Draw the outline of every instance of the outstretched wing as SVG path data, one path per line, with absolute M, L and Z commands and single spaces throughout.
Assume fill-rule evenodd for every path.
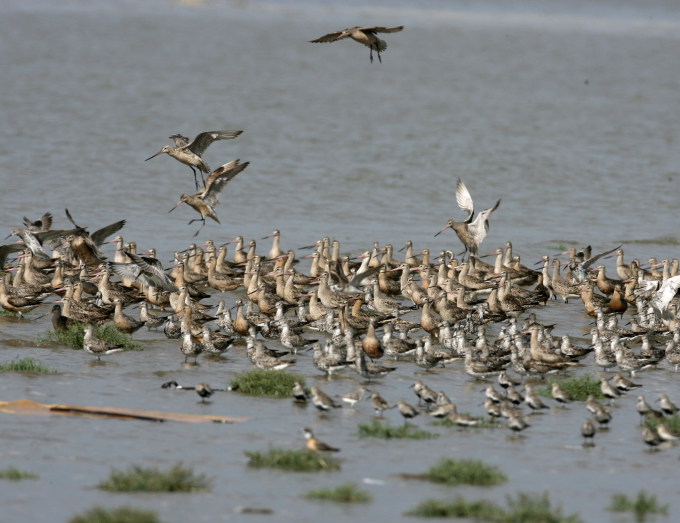
M 221 193 L 228 182 L 249 165 L 249 161 L 243 164 L 237 165 L 217 176 L 212 182 L 208 188 L 202 195 L 203 202 L 213 208 L 219 203 L 218 199 Z
M 390 28 L 376 26 L 372 27 L 364 27 L 359 29 L 364 32 L 381 33 L 393 33 L 402 31 L 404 28 L 404 26 L 401 26 Z
M 149 286 L 158 287 L 165 291 L 176 292 L 178 289 L 172 282 L 164 271 L 164 270 L 160 261 L 154 258 L 144 257 L 125 251 L 125 253 L 141 270 L 143 272 L 149 275 L 154 283 Z
M 323 36 L 317 39 L 310 41 L 312 43 L 326 43 L 335 41 L 339 40 L 341 36 L 342 36 L 344 31 L 336 31 Z
M 596 261 L 602 257 L 612 253 L 613 252 L 619 249 L 622 245 L 619 246 L 609 251 L 604 252 L 595 256 L 593 256 L 582 263 L 584 270 L 586 270 Z
M 0 269 L 4 268 L 6 261 L 7 256 L 12 253 L 20 251 L 26 248 L 26 245 L 22 242 L 18 242 L 0 246 Z
M 45 231 L 49 230 L 52 224 L 52 216 L 50 212 L 44 213 L 44 215 L 34 222 L 31 222 L 28 218 L 24 217 L 24 223 L 32 232 Z
M 474 206 L 473 201 L 470 194 L 465 185 L 460 178 L 458 178 L 456 188 L 456 200 L 458 205 L 461 210 L 469 214 L 467 221 L 471 219 L 474 214 Z
M 192 142 L 185 146 L 186 149 L 201 157 L 210 144 L 217 140 L 233 139 L 240 135 L 243 131 L 234 131 L 225 130 L 221 131 L 214 131 L 199 133 Z
M 489 229 L 489 223 L 488 221 L 490 216 L 499 206 L 501 202 L 500 198 L 492 208 L 483 210 L 471 224 L 469 225 L 468 230 L 475 238 L 478 244 L 481 243 L 487 234 Z
M 206 190 L 210 188 L 215 179 L 217 178 L 240 163 L 240 158 L 219 167 L 209 174 L 206 178 L 204 186 L 197 192 L 201 193 L 205 193 Z
M 184 136 L 178 133 L 173 135 L 168 138 L 171 139 L 175 142 L 176 147 L 182 147 L 188 145 L 190 142 L 190 138 Z
M 665 309 L 674 297 L 680 287 L 680 275 L 668 278 L 661 286 L 660 290 L 656 294 L 658 298 L 661 302 Z
M 348 285 L 349 281 L 343 272 L 340 260 L 335 260 L 335 266 L 329 267 L 331 274 L 337 278 L 341 285 Z
M 67 217 L 71 222 L 76 228 L 80 228 L 74 221 L 68 209 L 66 207 L 65 212 Z
M 127 263 L 109 262 L 109 266 L 114 273 L 123 278 L 127 278 L 146 286 L 155 287 L 157 286 L 153 280 L 148 275 L 144 274 L 139 266 L 135 263 Z
M 95 245 L 98 247 L 110 236 L 118 231 L 123 228 L 126 222 L 125 220 L 121 220 L 102 228 L 91 234 L 91 238 Z

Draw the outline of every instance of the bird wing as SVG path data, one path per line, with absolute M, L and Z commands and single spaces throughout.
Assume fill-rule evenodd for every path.
M 201 157 L 210 144 L 217 140 L 229 139 L 233 139 L 240 135 L 243 131 L 235 131 L 223 130 L 221 131 L 214 131 L 204 132 L 197 135 L 192 142 L 185 146 L 186 149 Z
M 470 194 L 465 185 L 460 178 L 458 178 L 456 188 L 456 200 L 458 205 L 460 209 L 469 214 L 467 221 L 471 219 L 474 214 L 474 206 L 473 201 Z
M 178 133 L 173 135 L 168 138 L 171 139 L 175 142 L 176 147 L 183 147 L 189 144 L 191 140 L 190 139 L 190 138 L 184 136 Z
M 342 269 L 341 262 L 336 259 L 334 267 L 330 267 L 330 272 L 339 280 L 340 284 L 344 286 L 348 284 L 349 282 Z
M 351 282 L 349 282 L 350 286 L 354 286 L 358 288 L 361 283 L 364 279 L 369 278 L 374 274 L 378 273 L 383 265 L 379 265 L 379 266 L 369 269 L 361 273 L 355 275 Z
M 491 213 L 495 211 L 499 206 L 501 201 L 500 198 L 492 208 L 483 210 L 471 224 L 469 225 L 468 230 L 475 238 L 479 244 L 485 237 L 489 229 L 489 224 L 488 220 Z
M 314 40 L 310 41 L 312 43 L 324 43 L 331 42 L 339 40 L 341 36 L 343 33 L 343 31 L 336 31 L 323 36 Z
M 224 172 L 215 178 L 207 189 L 202 195 L 203 202 L 213 208 L 219 203 L 219 196 L 228 182 L 239 173 L 245 169 L 249 164 L 249 162 L 245 162 L 244 164 L 239 164 Z
M 18 242 L 0 246 L 0 268 L 4 268 L 7 256 L 11 253 L 20 251 L 26 248 L 26 245 L 22 242 Z
M 24 217 L 24 223 L 29 229 L 33 227 L 33 228 L 38 229 L 30 232 L 46 231 L 49 230 L 52 224 L 52 214 L 48 212 L 34 222 L 31 222 L 28 218 Z
M 110 236 L 118 231 L 123 228 L 126 222 L 125 220 L 121 220 L 100 229 L 91 234 L 91 238 L 95 245 L 98 247 Z
M 602 257 L 607 255 L 619 249 L 622 245 L 608 251 L 604 252 L 590 258 L 582 263 L 584 270 L 586 270 L 596 261 Z
M 80 228 L 74 221 L 68 209 L 66 207 L 65 212 L 67 217 L 71 222 L 76 228 Z
M 125 253 L 144 273 L 148 274 L 154 283 L 149 286 L 157 287 L 172 292 L 176 292 L 178 289 L 169 278 L 165 272 L 160 261 L 154 258 L 144 257 L 125 251 Z
M 364 27 L 359 29 L 364 32 L 379 33 L 393 33 L 402 31 L 404 28 L 404 26 L 400 26 L 391 28 L 382 27 L 378 26 L 371 27 Z
M 680 287 L 680 275 L 668 278 L 662 285 L 660 289 L 656 294 L 658 298 L 666 308 L 675 295 Z
M 219 167 L 210 173 L 206 178 L 204 186 L 199 190 L 199 193 L 204 193 L 211 186 L 215 179 L 221 175 L 225 172 L 238 165 L 241 160 L 237 159 L 233 161 L 223 165 Z

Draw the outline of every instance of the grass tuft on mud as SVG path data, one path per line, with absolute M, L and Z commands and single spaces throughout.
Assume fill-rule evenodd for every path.
M 122 507 L 111 509 L 100 507 L 95 507 L 83 513 L 74 515 L 69 521 L 69 523 L 161 523 L 155 512 L 151 511 L 127 507 Z
M 611 505 L 606 509 L 613 512 L 632 512 L 636 522 L 644 522 L 648 515 L 655 514 L 667 515 L 668 511 L 668 505 L 659 505 L 656 495 L 648 495 L 645 490 L 640 490 L 635 499 L 629 499 L 627 495 L 620 493 L 616 493 L 612 495 Z
M 46 367 L 32 357 L 26 357 L 24 358 L 11 360 L 0 362 L 0 372 L 22 372 L 45 373 L 54 373 L 55 371 Z
M 537 391 L 541 396 L 551 397 L 551 390 L 553 383 L 559 383 L 560 388 L 575 400 L 580 401 L 586 401 L 588 396 L 592 394 L 596 400 L 604 398 L 602 393 L 600 380 L 589 374 L 578 377 L 570 378 L 560 380 L 552 378 L 546 379 L 546 387 Z
M 13 481 L 18 481 L 28 479 L 37 479 L 40 477 L 36 474 L 20 470 L 13 466 L 9 466 L 11 467 L 4 469 L 0 469 L 0 479 L 7 479 Z
M 402 477 L 416 479 L 420 479 L 450 485 L 468 484 L 478 486 L 490 486 L 500 484 L 507 481 L 507 476 L 503 473 L 495 466 L 489 465 L 480 460 L 470 459 L 461 459 L 443 458 L 425 473 L 418 475 L 403 474 Z
M 203 475 L 194 475 L 193 469 L 183 466 L 181 462 L 164 471 L 154 468 L 146 468 L 136 465 L 132 465 L 126 470 L 114 469 L 107 480 L 102 481 L 96 486 L 100 489 L 115 492 L 189 492 L 206 491 L 210 490 L 211 482 Z
M 256 369 L 243 372 L 234 377 L 230 383 L 230 389 L 244 394 L 260 396 L 287 397 L 292 397 L 292 391 L 296 380 L 305 388 L 305 380 L 301 375 L 284 371 L 270 371 Z
M 300 472 L 313 472 L 325 470 L 335 470 L 340 468 L 340 461 L 336 458 L 329 456 L 322 455 L 306 450 L 295 450 L 276 448 L 271 448 L 265 452 L 257 452 L 246 451 L 245 453 L 249 459 L 249 466 L 255 468 L 272 468 L 289 471 Z
M 47 330 L 46 333 L 38 338 L 38 342 L 53 342 L 65 344 L 75 349 L 83 349 L 84 331 L 84 324 L 78 323 L 70 326 L 64 331 Z M 113 324 L 97 325 L 96 323 L 93 330 L 94 337 L 111 344 L 117 345 L 126 350 L 142 351 L 143 347 L 129 336 L 117 330 Z
M 445 518 L 463 518 L 494 523 L 583 523 L 582 519 L 576 514 L 564 515 L 560 506 L 552 507 L 548 493 L 536 494 L 519 492 L 515 498 L 507 496 L 507 508 L 503 508 L 492 502 L 484 500 L 468 501 L 460 496 L 448 501 L 430 499 L 422 502 L 406 514 L 411 516 Z
M 358 432 L 360 437 L 373 437 L 385 439 L 430 439 L 438 437 L 438 434 L 419 429 L 415 425 L 407 424 L 396 426 L 392 426 L 386 423 L 383 423 L 377 419 L 373 419 L 370 424 L 358 424 Z
M 362 490 L 354 483 L 346 483 L 334 488 L 311 490 L 303 496 L 307 499 L 311 499 L 326 500 L 341 503 L 366 503 L 372 501 L 372 496 L 367 492 Z

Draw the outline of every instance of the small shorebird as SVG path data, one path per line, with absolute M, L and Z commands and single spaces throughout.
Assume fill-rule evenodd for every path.
M 536 396 L 531 385 L 527 383 L 524 387 L 525 391 L 525 401 L 530 408 L 535 411 L 538 411 L 542 409 L 549 409 L 550 407 L 546 405 L 538 396 Z
M 658 418 L 663 418 L 663 413 L 654 409 L 646 402 L 645 398 L 642 395 L 637 397 L 636 409 L 641 417 L 640 424 L 642 425 L 645 418 L 649 415 Z
M 584 438 L 584 446 L 594 446 L 594 436 L 596 432 L 596 428 L 594 423 L 592 419 L 586 419 L 581 427 L 581 433 Z
M 473 201 L 466 187 L 460 178 L 457 180 L 456 193 L 456 198 L 458 205 L 462 211 L 469 213 L 467 218 L 462 222 L 456 222 L 450 219 L 444 228 L 437 233 L 435 237 L 448 228 L 452 228 L 466 248 L 464 252 L 470 251 L 473 254 L 477 254 L 478 247 L 485 237 L 489 229 L 489 216 L 496 210 L 500 204 L 500 198 L 492 208 L 483 210 L 473 222 L 474 206 Z
M 303 428 L 302 431 L 306 440 L 306 449 L 310 451 L 319 453 L 322 452 L 337 452 L 341 449 L 332 447 L 314 437 L 314 434 L 311 428 Z
M 85 334 L 84 336 L 83 347 L 85 351 L 96 356 L 99 361 L 101 355 L 108 355 L 125 350 L 116 345 L 106 343 L 102 340 L 98 339 L 93 336 L 93 324 L 87 324 L 84 330 Z
M 662 423 L 659 423 L 656 427 L 657 433 L 662 440 L 670 442 L 678 440 L 678 436 L 669 429 Z
M 374 26 L 372 27 L 362 27 L 356 26 L 356 27 L 345 29 L 341 31 L 337 31 L 323 36 L 309 42 L 316 43 L 321 43 L 334 42 L 348 37 L 370 48 L 370 61 L 373 62 L 373 51 L 376 50 L 380 63 L 381 59 L 380 53 L 385 51 L 387 46 L 386 42 L 377 37 L 375 33 L 393 33 L 402 31 L 404 26 L 390 28 Z
M 678 412 L 678 408 L 669 398 L 667 394 L 662 394 L 659 399 L 661 409 L 664 413 L 668 415 L 672 415 Z
M 562 404 L 563 408 L 568 403 L 572 402 L 573 400 L 570 395 L 563 391 L 560 386 L 556 381 L 552 386 L 551 392 L 552 396 L 557 402 Z
M 383 417 L 383 411 L 389 409 L 394 408 L 394 406 L 390 407 L 386 400 L 380 396 L 379 392 L 372 392 L 370 399 L 372 405 L 379 417 Z
M 601 386 L 601 391 L 604 396 L 610 399 L 610 404 L 614 400 L 619 398 L 623 394 L 618 389 L 613 386 L 609 383 L 607 378 L 600 378 Z
M 400 413 L 404 418 L 405 425 L 408 421 L 408 419 L 411 419 L 419 415 L 419 412 L 412 406 L 401 400 L 397 401 L 397 407 Z
M 214 171 L 208 176 L 204 186 L 194 195 L 182 194 L 178 203 L 168 212 L 172 212 L 176 208 L 183 203 L 186 203 L 201 215 L 201 219 L 192 219 L 189 224 L 202 220 L 203 224 L 193 236 L 197 236 L 200 231 L 205 224 L 205 218 L 210 217 L 218 223 L 221 223 L 216 215 L 215 208 L 219 203 L 219 197 L 228 182 L 247 167 L 250 163 L 239 164 L 239 160 L 235 160 L 220 167 Z
M 300 403 L 306 403 L 308 398 L 307 392 L 303 386 L 298 381 L 294 381 L 294 386 L 292 392 L 293 397 L 295 402 Z
M 518 433 L 526 428 L 532 426 L 527 423 L 522 415 L 518 415 L 511 413 L 507 421 L 507 425 L 513 432 Z
M 195 390 L 197 394 L 201 397 L 201 402 L 203 402 L 213 394 L 213 390 L 208 383 L 200 383 L 195 386 Z
M 199 355 L 203 352 L 203 347 L 200 342 L 196 341 L 192 338 L 192 334 L 190 329 L 187 329 L 182 335 L 183 340 L 180 348 L 183 355 L 185 355 L 185 361 L 186 363 L 189 357 L 194 357 L 195 361 Z
M 350 404 L 350 408 L 354 408 L 355 404 L 362 400 L 367 389 L 361 385 L 357 390 L 347 394 L 340 397 L 343 401 Z
M 216 140 L 233 139 L 240 135 L 243 131 L 225 131 L 211 131 L 198 134 L 192 141 L 180 135 L 174 135 L 169 138 L 176 142 L 176 148 L 166 145 L 157 153 L 145 160 L 145 162 L 163 153 L 165 153 L 191 168 L 195 178 L 196 187 L 198 190 L 198 185 L 195 168 L 202 173 L 209 173 L 211 170 L 203 160 L 202 155 L 209 146 Z
M 316 386 L 312 386 L 310 390 L 312 398 L 312 402 L 315 407 L 319 410 L 324 412 L 329 410 L 333 408 L 341 408 L 341 406 L 336 403 L 327 395 Z
M 656 432 L 655 430 L 645 427 L 642 433 L 643 441 L 649 446 L 651 450 L 655 450 L 657 446 L 661 444 L 663 441 Z

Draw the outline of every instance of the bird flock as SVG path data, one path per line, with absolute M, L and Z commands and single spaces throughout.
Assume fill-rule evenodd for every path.
M 339 241 L 325 237 L 297 250 L 313 249 L 310 266 L 303 270 L 295 250 L 282 251 L 280 230 L 272 232 L 273 245 L 267 256 L 256 253 L 256 240 L 245 243 L 242 235 L 225 244 L 209 240 L 202 245 L 192 244 L 174 253 L 173 266 L 164 268 L 153 248 L 138 254 L 136 242 L 125 242 L 120 235 L 106 242 L 126 225 L 124 219 L 90 233 L 65 212 L 74 228 L 53 230 L 50 212 L 9 232 L 19 241 L 0 246 L 0 261 L 5 271 L 0 283 L 0 307 L 22 317 L 40 306 L 51 305 L 52 327 L 59 332 L 80 324 L 85 332 L 83 350 L 99 358 L 123 350 L 94 336 L 94 325 L 110 322 L 128 335 L 143 327 L 163 330 L 157 335 L 178 340 L 178 352 L 185 362 L 203 357 L 247 357 L 254 367 L 270 371 L 286 369 L 305 357 L 331 381 L 340 372 L 355 371 L 358 388 L 335 400 L 315 385 L 308 391 L 298 382 L 291 392 L 297 403 L 310 403 L 326 416 L 344 403 L 354 410 L 366 398 L 379 417 L 395 407 L 406 423 L 423 413 L 467 428 L 482 424 L 482 417 L 461 413 L 444 391 L 436 392 L 426 384 L 432 373 L 444 373 L 458 381 L 463 371 L 471 380 L 487 380 L 483 401 L 486 416 L 505 419 L 507 428 L 517 434 L 540 422 L 539 416 L 529 423 L 531 413 L 551 409 L 536 393 L 546 376 L 572 373 L 585 366 L 600 372 L 601 394 L 611 402 L 606 406 L 591 395 L 584 404 L 593 417 L 585 420 L 580 431 L 589 445 L 599 429 L 612 422 L 612 402 L 642 385 L 630 380 L 645 371 L 667 367 L 676 371 L 680 365 L 680 320 L 678 316 L 678 259 L 625 264 L 621 247 L 593 255 L 590 246 L 543 257 L 540 269 L 524 266 L 509 241 L 489 255 L 479 256 L 479 248 L 489 231 L 489 223 L 501 200 L 476 215 L 471 194 L 459 178 L 454 197 L 467 218 L 459 222 L 450 219 L 434 237 L 451 228 L 465 249 L 459 254 L 447 250 L 434 257 L 428 248 L 416 252 L 409 240 L 401 260 L 391 245 L 372 244 L 355 257 L 341 256 Z M 183 194 L 170 213 L 184 202 L 200 214 L 198 236 L 208 217 L 220 223 L 215 210 L 226 184 L 250 164 L 236 159 L 212 171 L 201 157 L 214 141 L 236 139 L 243 131 L 203 131 L 192 140 L 175 133 L 175 147 L 165 146 L 147 161 L 164 153 L 189 166 L 194 175 L 196 194 Z M 573 345 L 570 336 L 552 337 L 553 326 L 539 322 L 543 308 L 580 307 L 595 320 L 588 346 Z M 639 395 L 636 407 L 642 421 L 656 419 L 656 427 L 644 426 L 642 441 L 655 449 L 678 438 L 662 421 L 678 409 L 665 394 L 657 411 Z M 380 63 L 387 44 L 375 34 L 400 32 L 404 27 L 354 27 L 329 34 L 312 42 L 331 42 L 351 38 L 376 52 Z M 396 370 L 414 374 L 413 390 L 418 406 L 402 398 L 392 404 L 376 389 Z M 564 409 L 575 400 L 554 381 L 550 387 L 551 399 Z M 318 452 L 339 450 L 316 439 L 311 429 L 304 428 L 307 449 Z M 204 400 L 217 391 L 204 382 L 190 388 L 171 382 L 163 386 L 195 390 Z M 616 255 L 616 278 L 607 275 L 605 265 L 595 263 Z M 110 262 L 100 248 L 106 243 L 116 243 L 114 258 Z M 628 319 L 630 328 L 620 325 L 619 317 Z M 496 379 L 502 391 L 496 390 L 490 379 Z M 495 255 L 492 265 L 483 259 Z M 229 244 L 237 244 L 229 257 Z M 130 307 L 139 308 L 137 318 Z

